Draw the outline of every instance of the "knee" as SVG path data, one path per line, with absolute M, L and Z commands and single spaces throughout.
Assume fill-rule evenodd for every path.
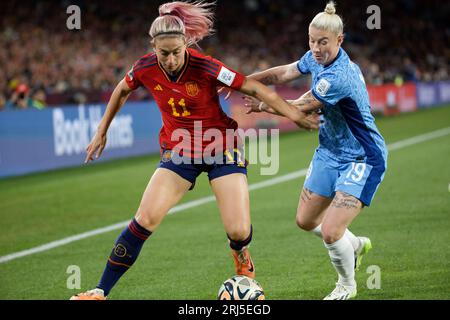
M 250 226 L 237 229 L 236 229 L 231 233 L 227 232 L 227 236 L 229 240 L 229 244 L 231 249 L 238 251 L 242 250 L 242 248 L 247 247 L 250 243 L 252 239 L 252 227 L 250 224 Z
M 154 212 L 140 208 L 139 208 L 137 213 L 135 217 L 136 221 L 144 228 L 153 232 L 159 225 L 161 221 L 160 215 L 159 215 Z
M 250 235 L 251 231 L 251 227 L 249 224 L 248 226 L 244 225 L 238 226 L 239 225 L 235 226 L 232 226 L 234 227 L 229 230 L 227 230 L 227 234 L 229 239 L 231 240 L 238 241 L 243 241 L 247 239 Z
M 323 240 L 325 243 L 330 244 L 334 243 L 343 237 L 343 232 L 337 228 L 326 225 L 322 225 L 322 236 Z
M 299 228 L 305 231 L 310 231 L 317 227 L 320 223 L 318 223 L 315 221 L 308 220 L 303 217 L 300 213 L 297 213 L 296 219 L 296 223 Z

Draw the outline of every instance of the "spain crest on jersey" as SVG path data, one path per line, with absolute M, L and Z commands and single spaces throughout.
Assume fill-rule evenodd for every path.
M 192 97 L 193 97 L 197 96 L 200 90 L 197 83 L 192 81 L 191 82 L 187 82 L 185 85 L 187 94 Z
M 167 162 L 171 160 L 172 158 L 172 150 L 164 150 L 162 154 L 161 160 L 163 161 L 161 162 Z

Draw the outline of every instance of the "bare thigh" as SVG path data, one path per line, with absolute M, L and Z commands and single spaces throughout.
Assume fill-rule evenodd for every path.
M 149 182 L 143 195 L 135 217 L 138 223 L 145 228 L 153 232 L 159 225 L 170 209 L 178 203 L 189 189 L 191 185 L 191 183 L 172 171 L 164 168 L 158 168 L 153 175 Z
M 332 201 L 332 199 L 317 194 L 312 192 L 306 188 L 303 188 L 302 193 L 301 193 L 297 210 L 296 222 L 299 227 L 304 230 L 309 231 L 321 224 L 323 219 L 325 215 L 325 211 L 328 207 Z
M 250 214 L 249 195 L 247 178 L 244 174 L 238 173 L 234 173 L 211 180 L 212 189 L 216 197 L 225 230 L 231 239 L 238 241 L 246 239 L 249 236 L 251 223 Z

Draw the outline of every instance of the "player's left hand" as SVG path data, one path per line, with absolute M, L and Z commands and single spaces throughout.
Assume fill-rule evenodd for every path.
M 248 114 L 255 112 L 255 113 L 262 112 L 262 111 L 260 108 L 261 101 L 253 97 L 247 95 L 242 98 L 245 100 L 244 106 L 250 109 L 245 113 Z

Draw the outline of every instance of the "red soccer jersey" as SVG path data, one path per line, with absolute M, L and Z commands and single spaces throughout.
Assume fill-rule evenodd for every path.
M 201 139 L 207 129 L 218 129 L 222 135 L 221 141 L 211 140 L 222 148 L 226 145 L 226 129 L 236 130 L 238 126 L 234 120 L 226 115 L 220 105 L 217 90 L 218 85 L 236 89 L 240 89 L 245 79 L 243 75 L 226 67 L 219 61 L 192 49 L 187 49 L 185 64 L 179 75 L 175 78 L 169 76 L 158 62 L 157 56 L 153 53 L 145 55 L 136 62 L 125 78 L 128 85 L 133 90 L 143 85 L 152 94 L 162 114 L 163 126 L 160 132 L 160 145 L 162 149 L 175 149 L 180 147 L 180 142 L 184 139 L 183 154 L 187 155 L 186 143 L 190 141 L 191 150 L 195 152 L 195 157 L 208 146 L 208 150 L 212 146 L 211 141 Z M 188 132 L 191 137 L 186 137 Z

